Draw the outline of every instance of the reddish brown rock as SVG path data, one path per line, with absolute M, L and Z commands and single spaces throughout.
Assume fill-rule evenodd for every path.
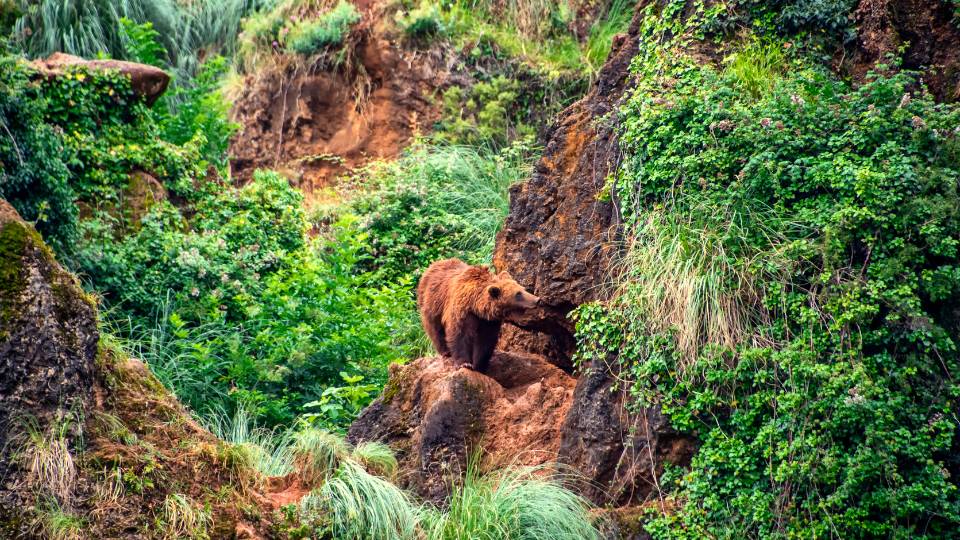
M 352 443 L 373 440 L 389 443 L 397 452 L 401 467 L 399 475 L 402 484 L 430 500 L 441 501 L 448 493 L 451 473 L 462 473 L 471 451 L 482 449 L 485 461 L 492 465 L 537 465 L 555 460 L 560 446 L 560 429 L 572 401 L 575 379 L 537 356 L 499 352 L 494 355 L 487 375 L 456 366 L 448 359 L 436 357 L 422 358 L 404 366 L 392 366 L 390 379 L 382 395 L 350 426 L 349 439 Z
M 81 66 L 93 71 L 105 71 L 116 70 L 129 78 L 134 92 L 141 96 L 148 105 L 152 105 L 166 90 L 170 82 L 170 76 L 160 68 L 142 64 L 117 60 L 88 60 L 68 54 L 57 52 L 44 59 L 39 59 L 32 62 L 32 67 L 48 78 L 62 76 L 68 67 Z
M 613 115 L 627 85 L 629 62 L 636 53 L 636 40 L 617 36 L 610 56 L 593 87 L 585 97 L 564 111 L 548 133 L 545 151 L 529 180 L 513 187 L 510 194 L 510 211 L 504 227 L 497 237 L 494 264 L 498 270 L 506 270 L 522 285 L 552 306 L 535 325 L 527 321 L 517 324 L 529 330 L 506 330 L 499 344 L 504 349 L 521 350 L 543 355 L 562 368 L 570 371 L 574 344 L 571 324 L 564 316 L 575 306 L 604 297 L 604 284 L 618 234 L 618 221 L 615 206 L 599 197 L 608 175 L 619 163 L 620 153 Z

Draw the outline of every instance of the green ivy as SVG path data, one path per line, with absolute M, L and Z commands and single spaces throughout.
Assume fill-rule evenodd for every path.
M 765 70 L 764 81 L 745 93 L 743 68 L 721 70 L 698 65 L 681 54 L 660 54 L 678 41 L 668 42 L 664 49 L 649 48 L 634 62 L 639 81 L 620 112 L 625 165 L 609 182 L 631 240 L 614 300 L 577 309 L 578 362 L 617 361 L 630 379 L 634 406 L 659 405 L 675 427 L 696 437 L 701 444 L 688 470 L 668 469 L 660 485 L 679 503 L 674 514 L 653 516 L 646 528 L 658 538 L 937 538 L 952 537 L 960 526 L 959 460 L 960 362 L 956 340 L 960 324 L 953 307 L 960 299 L 960 199 L 960 106 L 935 103 L 914 74 L 882 66 L 856 89 L 799 55 L 784 58 L 782 69 Z M 649 33 L 661 31 L 679 19 L 644 21 Z M 690 27 L 674 34 L 688 40 Z

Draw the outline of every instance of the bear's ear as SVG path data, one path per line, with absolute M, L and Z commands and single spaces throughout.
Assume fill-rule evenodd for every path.
M 500 297 L 502 292 L 499 286 L 492 285 L 487 288 L 488 293 L 491 298 L 496 299 Z

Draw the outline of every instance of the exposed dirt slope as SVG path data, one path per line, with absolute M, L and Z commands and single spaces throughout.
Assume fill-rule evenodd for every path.
M 433 94 L 445 84 L 448 71 L 444 55 L 438 51 L 405 49 L 374 24 L 380 12 L 371 7 L 363 13 L 364 19 L 355 30 L 346 60 L 338 67 L 320 66 L 308 67 L 295 63 L 246 77 L 244 91 L 234 107 L 233 114 L 242 127 L 230 147 L 234 175 L 245 181 L 256 168 L 277 168 L 300 181 L 300 187 L 307 195 L 330 184 L 335 177 L 373 159 L 397 156 L 415 134 L 427 131 L 438 116 Z

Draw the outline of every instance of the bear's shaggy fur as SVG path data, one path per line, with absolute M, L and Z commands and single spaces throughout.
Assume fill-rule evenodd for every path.
M 444 356 L 451 356 L 456 363 L 470 366 L 473 370 L 482 371 L 486 369 L 499 337 L 502 320 L 508 313 L 532 309 L 540 303 L 539 298 L 529 293 L 505 272 L 494 275 L 486 267 L 469 265 L 457 259 L 448 259 L 434 262 L 422 276 L 417 288 L 418 304 L 424 328 L 439 353 Z

